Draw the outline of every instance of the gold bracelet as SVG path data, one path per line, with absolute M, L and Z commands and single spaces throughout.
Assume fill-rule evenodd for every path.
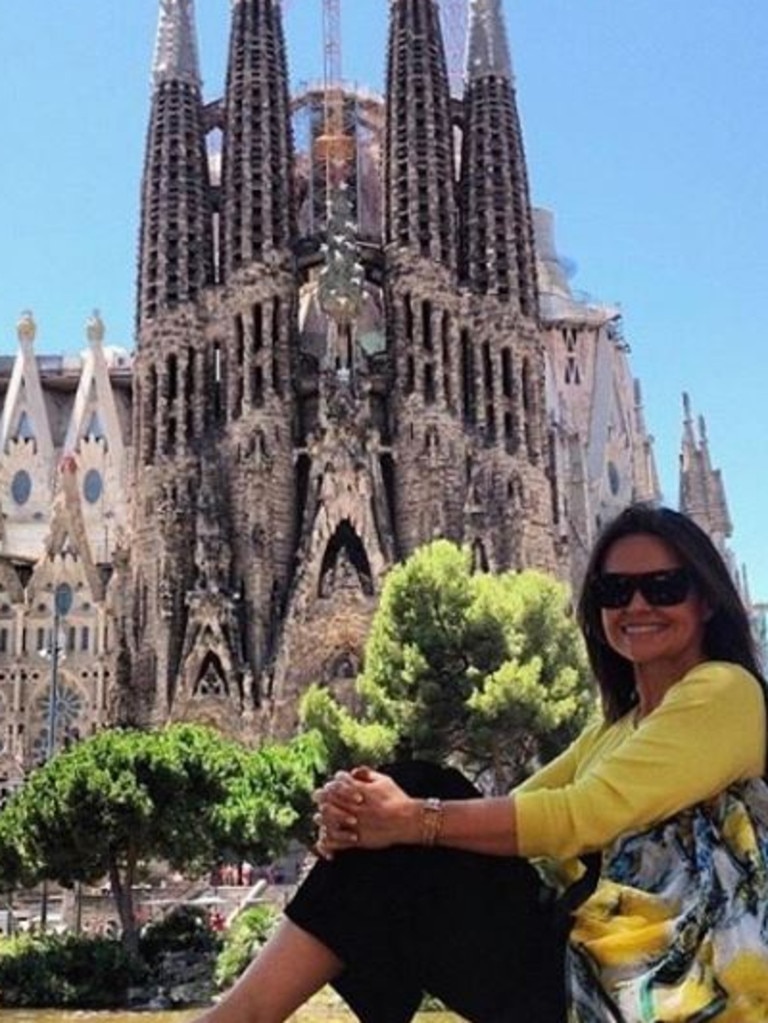
M 422 844 L 426 846 L 436 846 L 442 828 L 444 808 L 440 798 L 431 797 L 424 800 L 422 808 Z

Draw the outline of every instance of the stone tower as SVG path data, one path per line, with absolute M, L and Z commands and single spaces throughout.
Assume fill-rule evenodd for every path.
M 393 3 L 389 43 L 386 139 L 384 173 L 386 292 L 390 349 L 395 377 L 393 393 L 393 452 L 397 473 L 395 520 L 400 549 L 405 554 L 438 534 L 472 544 L 479 564 L 494 569 L 535 564 L 543 568 L 555 568 L 545 429 L 543 352 L 537 326 L 536 275 L 530 202 L 508 51 L 499 4 L 482 0 L 474 5 L 470 27 L 467 87 L 463 103 L 452 107 L 436 5 L 432 0 Z M 463 132 L 461 168 L 454 168 L 454 129 Z
M 500 0 L 474 0 L 470 17 L 460 180 L 460 244 L 459 277 L 461 305 L 458 352 L 460 367 L 460 407 L 466 441 L 464 537 L 476 546 L 484 564 L 493 569 L 533 566 L 554 571 L 553 481 L 546 424 L 544 351 L 539 326 L 538 290 L 532 214 L 526 166 L 511 63 Z
M 203 719 L 244 735 L 285 734 L 294 726 L 297 699 L 312 681 L 344 688 L 359 669 L 362 648 L 384 575 L 395 561 L 437 535 L 468 543 L 483 568 L 558 567 L 556 559 L 532 217 L 512 72 L 498 0 L 477 0 L 470 28 L 468 81 L 464 102 L 451 100 L 436 0 L 392 0 L 383 137 L 382 237 L 359 231 L 357 182 L 333 169 L 324 214 L 303 237 L 297 230 L 294 162 L 285 50 L 278 0 L 234 0 L 225 98 L 203 105 L 191 0 L 162 0 L 142 201 L 135 409 L 134 548 L 127 589 L 125 652 L 131 663 L 129 714 L 142 720 Z M 221 136 L 221 157 L 207 151 L 215 132 Z M 464 137 L 457 168 L 455 137 Z M 359 144 L 346 118 L 352 148 Z
M 279 5 L 268 0 L 243 0 L 234 4 L 225 102 L 203 108 L 192 0 L 162 0 L 142 197 L 134 415 L 135 464 L 134 543 L 131 570 L 131 628 L 125 638 L 131 661 L 131 716 L 159 721 L 171 716 L 206 717 L 232 730 L 254 710 L 253 670 L 268 658 L 281 602 L 287 588 L 293 548 L 293 411 L 289 360 L 296 287 L 292 269 L 293 212 L 291 138 L 285 58 Z M 212 184 L 206 139 L 212 129 L 223 130 L 221 183 Z
M 680 457 L 680 482 L 679 509 L 691 518 L 707 532 L 721 553 L 733 564 L 733 558 L 728 549 L 728 540 L 732 534 L 732 527 L 721 470 L 712 468 L 706 425 L 703 415 L 698 418 L 698 431 L 694 425 L 689 395 L 683 394 L 683 433 Z

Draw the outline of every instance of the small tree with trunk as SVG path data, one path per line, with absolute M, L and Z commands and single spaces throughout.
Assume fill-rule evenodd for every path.
M 257 862 L 276 856 L 308 820 L 311 792 L 322 764 L 316 739 L 309 734 L 283 747 L 266 747 L 253 752 L 206 727 L 176 724 L 159 731 L 107 730 L 61 753 L 31 775 L 0 816 L 0 836 L 5 836 L 7 854 L 0 856 L 0 869 L 7 865 L 6 882 L 46 877 L 69 887 L 78 882 L 93 883 L 108 875 L 126 947 L 135 952 L 137 941 L 133 888 L 140 865 L 151 859 L 164 859 L 175 869 L 195 874 L 212 867 L 224 849 Z
M 356 683 L 363 707 L 362 715 L 354 716 L 334 702 L 331 694 L 316 687 L 308 692 L 301 708 L 305 724 L 322 732 L 333 765 L 406 756 L 452 763 L 464 769 L 489 791 L 503 792 L 562 747 L 581 730 L 595 705 L 582 638 L 569 608 L 566 586 L 535 570 L 494 574 L 473 571 L 470 552 L 442 539 L 420 549 L 388 575 L 366 646 L 364 668 Z

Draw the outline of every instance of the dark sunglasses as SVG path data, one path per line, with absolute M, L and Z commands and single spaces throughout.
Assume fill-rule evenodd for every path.
M 663 607 L 672 606 L 685 602 L 690 592 L 693 581 L 687 568 L 675 568 L 663 571 L 631 574 L 619 573 L 607 573 L 597 576 L 592 585 L 594 599 L 601 609 L 617 609 L 627 607 L 638 589 L 648 605 Z

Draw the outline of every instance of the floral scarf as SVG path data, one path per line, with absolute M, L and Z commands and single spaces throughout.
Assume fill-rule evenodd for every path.
M 648 830 L 620 838 L 604 853 L 601 880 L 595 892 L 577 911 L 567 959 L 572 1023 L 768 1023 L 768 784 L 758 779 L 731 787 L 717 798 L 687 810 Z

